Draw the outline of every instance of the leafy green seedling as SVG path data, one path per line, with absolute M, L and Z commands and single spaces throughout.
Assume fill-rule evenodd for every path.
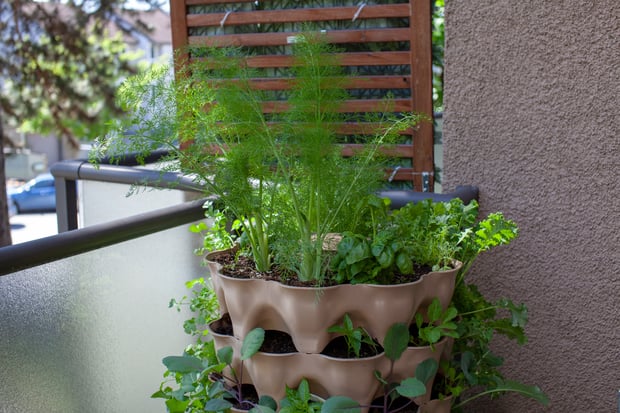
M 311 394 L 308 381 L 304 378 L 300 383 L 297 389 L 290 388 L 286 385 L 286 397 L 280 401 L 280 413 L 317 413 L 321 411 L 322 406 L 322 402 L 317 400 Z
M 349 315 L 345 313 L 343 320 L 343 324 L 333 326 L 328 329 L 328 332 L 340 334 L 344 337 L 347 344 L 349 355 L 359 358 L 362 344 L 366 344 L 376 351 L 376 344 L 365 329 L 361 327 L 354 328 L 352 321 Z
M 444 312 L 438 298 L 435 298 L 427 308 L 426 319 L 420 312 L 416 313 L 415 322 L 418 332 L 418 337 L 411 337 L 411 341 L 416 345 L 429 345 L 433 348 L 436 343 L 443 337 L 447 336 L 449 337 L 458 338 L 457 325 L 454 320 L 458 314 L 458 310 L 453 306 L 449 306 Z

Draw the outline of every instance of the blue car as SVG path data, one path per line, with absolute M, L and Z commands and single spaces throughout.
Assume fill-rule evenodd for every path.
M 56 212 L 56 198 L 54 182 L 54 177 L 50 174 L 42 174 L 29 181 L 23 185 L 9 191 L 9 195 L 15 206 L 18 213 L 29 212 Z

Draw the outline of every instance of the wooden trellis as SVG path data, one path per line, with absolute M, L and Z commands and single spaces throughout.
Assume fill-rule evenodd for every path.
M 431 5 L 430 0 L 381 0 L 365 3 L 358 0 L 314 0 L 306 1 L 284 0 L 170 0 L 172 34 L 177 70 L 193 58 L 187 51 L 189 46 L 209 45 L 214 46 L 240 46 L 252 51 L 252 55 L 247 62 L 250 67 L 273 69 L 273 77 L 259 81 L 262 89 L 275 91 L 287 89 L 289 83 L 286 78 L 278 75 L 278 69 L 291 66 L 290 45 L 296 35 L 307 29 L 308 25 L 324 32 L 330 42 L 338 45 L 343 50 L 338 59 L 352 80 L 347 84 L 352 98 L 346 102 L 344 111 L 348 113 L 362 113 L 385 111 L 385 100 L 390 99 L 390 111 L 401 113 L 413 112 L 427 115 L 432 120 Z M 394 158 L 394 168 L 389 177 L 395 181 L 412 183 L 415 190 L 433 187 L 433 122 L 422 122 L 419 127 L 403 136 L 403 140 L 390 151 Z M 352 121 L 341 127 L 343 135 L 357 133 L 364 127 L 361 121 Z M 346 140 L 342 143 L 345 156 L 361 143 Z M 264 111 L 277 110 L 278 104 L 266 105 Z

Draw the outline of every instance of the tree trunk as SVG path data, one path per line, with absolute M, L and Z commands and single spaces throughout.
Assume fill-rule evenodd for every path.
M 6 185 L 5 167 L 4 144 L 4 133 L 2 125 L 2 115 L 0 111 L 0 247 L 11 245 L 12 243 L 9 218 Z

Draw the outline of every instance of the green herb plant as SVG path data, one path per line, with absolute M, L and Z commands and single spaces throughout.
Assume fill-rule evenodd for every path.
M 384 388 L 383 405 L 360 406 L 356 401 L 344 396 L 334 396 L 327 399 L 323 404 L 321 413 L 335 413 L 345 411 L 356 413 L 360 412 L 362 407 L 378 409 L 384 413 L 391 413 L 404 409 L 413 404 L 415 398 L 425 395 L 427 391 L 426 385 L 436 374 L 438 367 L 437 361 L 431 358 L 423 361 L 416 368 L 414 376 L 405 379 L 398 383 L 391 383 L 388 378 L 393 374 L 394 364 L 402 355 L 408 346 L 409 338 L 408 327 L 403 323 L 396 323 L 389 328 L 383 344 L 385 355 L 390 360 L 390 371 L 384 379 L 378 371 L 375 371 L 375 377 L 380 381 Z M 393 404 L 399 398 L 404 398 L 407 402 L 397 405 Z
M 493 339 L 497 333 L 515 341 L 520 345 L 524 345 L 527 341 L 524 329 L 528 320 L 527 309 L 524 304 L 516 305 L 511 301 L 503 298 L 493 303 L 488 301 L 473 284 L 463 283 L 455 290 L 453 303 L 459 310 L 457 327 L 458 337 L 454 341 L 451 358 L 441 364 L 442 373 L 438 379 L 439 396 L 443 398 L 453 395 L 453 411 L 460 412 L 463 406 L 473 400 L 486 395 L 497 397 L 508 392 L 514 392 L 533 399 L 544 405 L 548 404 L 548 398 L 539 387 L 525 384 L 505 378 L 500 369 L 505 360 L 495 354 L 491 347 Z
M 376 352 L 377 348 L 377 344 L 363 327 L 354 327 L 351 319 L 349 315 L 345 314 L 343 318 L 343 323 L 340 325 L 336 325 L 329 328 L 328 332 L 340 334 L 344 337 L 347 344 L 348 354 L 351 356 L 359 358 L 362 344 L 366 344 Z
M 461 261 L 463 265 L 457 275 L 455 291 L 452 302 L 458 313 L 455 319 L 457 328 L 450 360 L 442 361 L 439 374 L 434 386 L 438 391 L 440 398 L 453 397 L 452 412 L 462 412 L 463 406 L 473 400 L 486 395 L 497 397 L 508 392 L 514 392 L 533 399 L 544 405 L 548 404 L 549 400 L 539 387 L 525 384 L 505 378 L 500 368 L 503 364 L 503 359 L 495 354 L 492 348 L 492 341 L 496 335 L 502 335 L 520 345 L 526 344 L 527 340 L 524 330 L 528 320 L 527 307 L 523 304 L 517 305 L 505 297 L 493 302 L 485 298 L 476 285 L 466 281 L 466 275 L 476 258 L 482 253 L 496 247 L 508 244 L 518 236 L 518 227 L 513 221 L 505 219 L 502 213 L 493 213 L 457 233 L 457 244 L 456 253 L 453 258 Z M 470 212 L 477 214 L 477 204 Z
M 169 303 L 169 308 L 176 308 L 179 313 L 183 307 L 187 307 L 195 315 L 184 322 L 184 329 L 187 334 L 200 338 L 206 336 L 208 333 L 205 327 L 207 324 L 219 318 L 219 305 L 214 291 L 209 280 L 202 277 L 188 281 L 184 284 L 191 292 L 191 297 L 184 296 L 179 300 L 172 298 Z
M 233 247 L 238 233 L 241 229 L 241 222 L 235 219 L 229 227 L 229 219 L 223 211 L 215 208 L 212 201 L 208 200 L 204 205 L 207 222 L 201 221 L 190 226 L 190 231 L 200 235 L 204 244 L 193 252 L 197 255 L 202 256 L 211 251 L 227 249 Z
M 425 315 L 419 312 L 415 316 L 415 324 L 417 332 L 417 336 L 412 336 L 410 339 L 411 343 L 417 346 L 423 346 L 428 345 L 432 347 L 444 337 L 458 338 L 459 334 L 457 330 L 457 326 L 456 319 L 458 312 L 454 306 L 450 306 L 444 311 L 439 300 L 435 298 L 428 307 Z
M 165 377 L 172 378 L 179 388 L 173 389 L 168 381 L 163 382 L 158 391 L 151 396 L 155 398 L 163 398 L 170 413 L 221 412 L 226 411 L 235 406 L 253 413 L 274 413 L 277 405 L 273 399 L 267 396 L 263 396 L 256 402 L 248 400 L 243 395 L 243 361 L 248 359 L 258 352 L 264 339 L 264 330 L 258 328 L 249 332 L 242 344 L 240 357 L 241 365 L 239 375 L 232 366 L 233 358 L 233 349 L 228 346 L 215 351 L 213 341 L 208 341 L 207 351 L 202 353 L 200 357 L 186 353 L 181 356 L 168 356 L 162 360 L 167 369 Z
M 322 400 L 319 399 L 311 394 L 309 384 L 307 379 L 302 379 L 297 389 L 286 387 L 286 396 L 280 402 L 280 413 L 317 413 L 321 412 L 322 406 Z
M 465 205 L 460 199 L 454 199 L 448 202 L 433 202 L 429 199 L 416 203 L 410 203 L 394 211 L 389 211 L 389 202 L 369 202 L 372 211 L 370 222 L 372 227 L 368 234 L 345 232 L 331 263 L 336 282 L 392 284 L 394 279 L 394 274 L 399 273 L 414 280 L 414 264 L 429 266 L 435 271 L 450 268 L 454 265 L 454 261 L 468 256 L 462 252 L 464 240 L 469 241 L 469 237 L 476 225 L 478 206 L 475 201 Z M 468 248 L 473 248 L 472 244 L 467 244 Z

